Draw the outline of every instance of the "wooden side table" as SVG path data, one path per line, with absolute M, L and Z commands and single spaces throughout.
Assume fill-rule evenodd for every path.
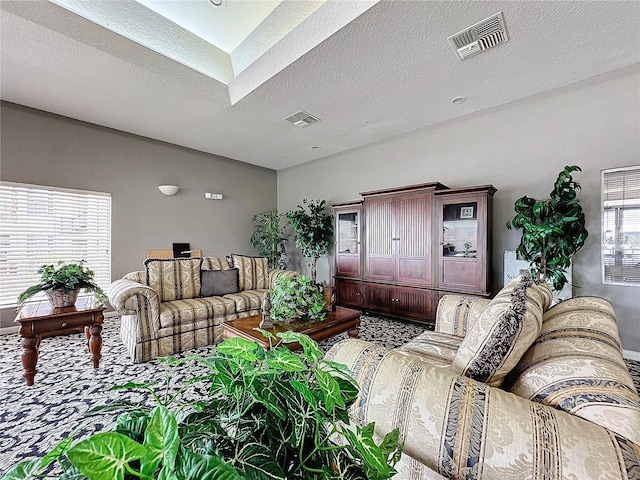
M 23 376 L 28 386 L 33 385 L 39 353 L 39 349 L 42 338 L 66 334 L 77 333 L 84 331 L 94 368 L 98 368 L 101 357 L 102 340 L 101 333 L 102 329 L 104 305 L 96 301 L 94 297 L 82 297 L 77 299 L 76 306 L 61 308 L 53 308 L 47 300 L 25 304 L 14 321 L 19 323 L 23 350 L 21 358 L 24 371 Z

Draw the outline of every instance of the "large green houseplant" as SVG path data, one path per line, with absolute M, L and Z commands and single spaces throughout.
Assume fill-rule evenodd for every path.
M 324 318 L 326 314 L 325 309 L 326 305 L 322 292 L 313 281 L 313 280 L 303 275 L 298 275 L 294 277 L 282 276 L 276 279 L 274 286 L 270 292 L 270 301 L 271 305 L 270 314 L 272 320 L 287 323 L 294 319 L 314 320 L 320 320 Z
M 302 255 L 310 259 L 311 277 L 316 284 L 317 262 L 320 256 L 328 253 L 331 245 L 334 228 L 333 223 L 333 216 L 325 211 L 326 200 L 311 200 L 303 199 L 303 205 L 298 205 L 296 209 L 285 213 L 291 227 L 295 233 L 295 242 L 297 247 L 301 249 Z
M 581 188 L 579 183 L 573 179 L 571 172 L 582 170 L 577 166 L 566 166 L 559 174 L 548 199 L 538 200 L 524 196 L 515 201 L 516 215 L 506 223 L 507 228 L 522 229 L 522 236 L 516 251 L 522 258 L 530 263 L 530 271 L 532 278 L 545 279 L 551 282 L 556 290 L 560 291 L 567 281 L 565 273 L 573 255 L 582 248 L 588 236 L 588 232 L 585 227 L 585 217 L 576 192 Z
M 357 386 L 344 365 L 325 360 L 316 342 L 300 333 L 286 332 L 274 337 L 269 331 L 261 331 L 275 348 L 265 351 L 254 342 L 238 338 L 224 340 L 211 357 L 162 358 L 168 368 L 165 383 L 154 390 L 151 384 L 130 383 L 116 388 L 148 392 L 151 404 L 122 402 L 100 410 L 127 409 L 118 419 L 113 431 L 98 433 L 76 442 L 69 438 L 63 441 L 44 457 L 19 463 L 3 476 L 1 480 L 20 480 L 42 478 L 43 474 L 57 463 L 63 474 L 50 473 L 45 477 L 63 480 L 148 480 L 270 480 L 389 479 L 396 471 L 392 468 L 401 456 L 397 429 L 388 434 L 379 445 L 373 441 L 373 423 L 364 428 L 345 426 L 349 421 L 347 411 L 357 397 Z M 194 360 L 204 367 L 205 374 L 188 380 L 177 391 L 172 384 L 178 368 Z M 298 355 L 276 344 L 280 342 L 300 342 L 304 350 Z M 194 384 L 196 389 L 183 396 L 184 389 Z
M 58 292 L 58 297 L 62 297 L 64 303 L 69 303 L 73 305 L 79 291 L 83 289 L 87 292 L 92 292 L 99 301 L 103 302 L 107 300 L 107 296 L 94 280 L 94 272 L 85 265 L 85 261 L 80 261 L 76 263 L 66 263 L 60 260 L 57 265 L 49 264 L 44 264 L 36 271 L 41 276 L 39 284 L 30 286 L 18 296 L 17 302 L 20 308 L 29 298 L 39 292 L 45 292 L 53 306 L 69 306 L 62 304 L 55 304 L 56 292 Z
M 282 225 L 283 213 L 278 213 L 277 209 L 273 208 L 264 212 L 259 213 L 253 216 L 254 227 L 250 241 L 251 247 L 257 250 L 260 256 L 267 258 L 269 267 L 287 269 L 286 254 L 286 246 L 289 236 L 286 231 L 286 227 Z

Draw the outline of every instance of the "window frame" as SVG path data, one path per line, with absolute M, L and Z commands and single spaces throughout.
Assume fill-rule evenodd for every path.
M 640 164 L 630 166 L 605 169 L 601 169 L 601 234 L 600 245 L 601 281 L 602 285 L 640 286 L 640 276 L 636 280 L 627 281 L 625 276 L 626 268 L 637 263 L 639 276 L 640 274 L 640 242 L 640 228 Z M 626 182 L 623 182 L 623 191 L 621 199 L 609 200 L 610 193 L 607 189 L 607 175 L 620 174 L 622 171 L 626 179 L 626 172 L 631 172 L 629 184 L 629 194 L 627 194 Z M 633 236 L 635 243 L 625 244 L 625 232 L 621 231 L 617 218 L 621 218 L 625 216 L 632 218 L 634 223 L 638 228 L 632 231 L 639 234 Z M 607 274 L 607 268 L 611 269 L 616 263 L 620 268 L 620 275 Z M 606 228 L 613 222 L 613 230 Z M 614 208 L 612 221 L 609 214 Z
M 112 201 L 110 193 L 4 181 L 0 181 L 0 267 L 3 271 L 0 280 L 0 309 L 17 306 L 17 295 L 28 287 L 39 283 L 40 277 L 36 270 L 43 264 L 55 264 L 59 261 L 70 262 L 87 261 L 86 266 L 94 271 L 96 283 L 105 290 L 111 282 L 111 270 L 112 250 L 111 246 L 112 212 Z M 38 301 L 44 295 L 35 295 L 31 301 Z M 76 245 L 84 245 L 79 251 Z

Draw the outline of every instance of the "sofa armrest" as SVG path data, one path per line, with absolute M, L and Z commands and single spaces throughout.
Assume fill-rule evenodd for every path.
M 439 301 L 436 313 L 436 319 L 435 332 L 444 333 L 460 337 L 464 337 L 474 324 L 488 304 L 490 303 L 490 299 L 475 296 L 452 294 L 446 294 Z
M 404 454 L 447 478 L 503 479 L 520 478 L 538 478 L 542 471 L 546 478 L 613 479 L 631 478 L 640 467 L 640 447 L 604 428 L 579 418 L 456 374 L 444 367 L 437 367 L 414 357 L 360 340 L 350 339 L 337 343 L 327 354 L 327 359 L 345 364 L 352 370 L 361 390 L 350 413 L 353 421 L 361 426 L 375 421 L 376 436 L 380 437 L 398 426 L 405 445 Z
M 107 293 L 110 303 L 116 311 L 122 315 L 136 315 L 139 311 L 139 296 L 144 297 L 145 301 L 151 306 L 152 310 L 159 313 L 159 299 L 157 293 L 151 287 L 126 279 L 120 279 L 113 282 L 109 287 Z
M 269 269 L 268 273 L 269 281 L 269 287 L 274 289 L 275 280 L 281 276 L 290 277 L 294 277 L 299 275 L 299 272 L 291 270 L 275 269 Z

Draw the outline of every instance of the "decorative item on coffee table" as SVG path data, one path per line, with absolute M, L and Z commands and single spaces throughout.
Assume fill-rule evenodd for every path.
M 44 264 L 36 272 L 41 275 L 41 282 L 29 287 L 19 295 L 17 301 L 20 309 L 25 302 L 38 292 L 45 292 L 53 308 L 64 308 L 75 304 L 79 291 L 83 289 L 87 292 L 92 292 L 98 301 L 103 303 L 108 299 L 101 288 L 95 283 L 93 271 L 85 266 L 85 260 L 75 263 L 66 263 L 60 260 L 55 267 L 53 264 Z
M 322 320 L 326 314 L 322 287 L 303 275 L 299 275 L 293 278 L 281 277 L 277 279 L 270 293 L 271 310 L 270 311 L 271 320 L 283 323 L 290 323 L 299 320 L 305 321 Z
M 259 324 L 259 328 L 264 329 L 270 329 L 274 327 L 274 325 L 271 320 L 271 307 L 270 294 L 268 291 L 263 294 L 261 309 L 261 320 Z

